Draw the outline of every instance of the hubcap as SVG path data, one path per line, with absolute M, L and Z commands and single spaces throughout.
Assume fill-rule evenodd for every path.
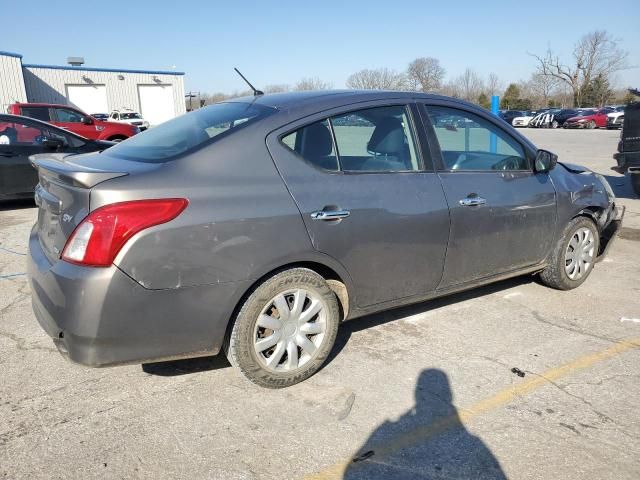
M 302 289 L 295 289 L 278 294 L 267 303 L 261 312 L 256 322 L 253 339 L 254 350 L 263 366 L 272 371 L 282 372 L 296 369 L 304 365 L 315 357 L 326 333 L 326 306 L 319 296 L 309 291 Z
M 570 240 L 565 253 L 565 270 L 569 278 L 573 280 L 578 280 L 585 276 L 593 264 L 595 251 L 595 239 L 591 230 L 583 226 L 575 232 Z

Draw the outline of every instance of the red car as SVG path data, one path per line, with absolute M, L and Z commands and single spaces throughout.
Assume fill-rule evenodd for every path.
M 584 111 L 582 115 L 568 118 L 563 125 L 564 128 L 587 128 L 591 129 L 598 128 L 604 128 L 607 124 L 607 112 L 604 108 L 599 110 L 590 110 Z
M 16 115 L 20 115 L 47 122 L 92 140 L 122 141 L 140 132 L 139 128 L 128 124 L 103 121 L 97 119 L 73 107 L 65 105 L 38 103 L 15 103 L 9 106 L 8 113 Z

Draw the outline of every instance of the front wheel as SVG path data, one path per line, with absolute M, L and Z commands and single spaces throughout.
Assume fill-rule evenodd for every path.
M 596 124 L 595 121 L 591 120 L 593 121 L 591 121 L 587 124 L 587 128 L 590 129 L 594 129 L 596 128 Z
M 569 222 L 564 231 L 562 236 L 551 255 L 549 265 L 540 274 L 541 281 L 547 286 L 562 290 L 569 290 L 577 287 L 583 283 L 592 271 L 599 249 L 599 233 L 593 221 L 585 217 L 576 217 Z
M 553 120 L 551 123 L 551 128 L 555 129 L 558 128 L 559 124 L 556 120 Z
M 336 338 L 340 315 L 336 296 L 322 276 L 306 268 L 295 268 L 283 271 L 266 280 L 246 299 L 239 312 L 225 345 L 226 354 L 231 364 L 238 367 L 251 382 L 267 388 L 280 388 L 290 386 L 307 379 L 319 370 L 328 357 Z
M 632 188 L 636 195 L 640 196 L 640 172 L 638 173 L 634 173 L 630 174 L 630 179 Z

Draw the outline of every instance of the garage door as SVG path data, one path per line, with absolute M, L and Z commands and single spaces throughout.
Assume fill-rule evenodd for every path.
M 156 125 L 170 119 L 175 118 L 175 113 L 173 93 L 173 87 L 170 85 L 139 85 L 138 88 L 142 116 L 152 125 Z
M 107 99 L 106 89 L 105 85 L 66 85 L 67 97 L 70 104 L 89 114 L 102 113 L 109 113 Z

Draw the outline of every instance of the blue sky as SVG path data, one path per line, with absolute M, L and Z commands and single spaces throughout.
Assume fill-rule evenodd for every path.
M 110 1 L 104 5 L 89 1 L 12 1 L 9 11 L 4 8 L 0 49 L 24 54 L 24 63 L 64 64 L 68 56 L 85 56 L 86 66 L 153 69 L 174 69 L 186 72 L 186 89 L 207 92 L 229 92 L 245 88 L 232 69 L 236 65 L 257 86 L 295 82 L 303 77 L 319 77 L 341 89 L 348 75 L 363 68 L 387 67 L 402 71 L 412 59 L 422 56 L 438 57 L 450 77 L 460 74 L 468 65 L 484 76 L 494 71 L 505 82 L 528 78 L 536 63 L 526 52 L 543 53 L 549 45 L 563 55 L 568 56 L 574 43 L 582 34 L 597 29 L 606 29 L 620 40 L 620 45 L 630 52 L 629 63 L 637 67 L 618 73 L 619 86 L 640 86 L 640 27 L 638 23 L 638 0 L 564 2 L 541 0 L 515 2 L 499 0 L 482 2 L 463 0 L 434 2 L 414 0 L 398 1 L 251 1 Z

